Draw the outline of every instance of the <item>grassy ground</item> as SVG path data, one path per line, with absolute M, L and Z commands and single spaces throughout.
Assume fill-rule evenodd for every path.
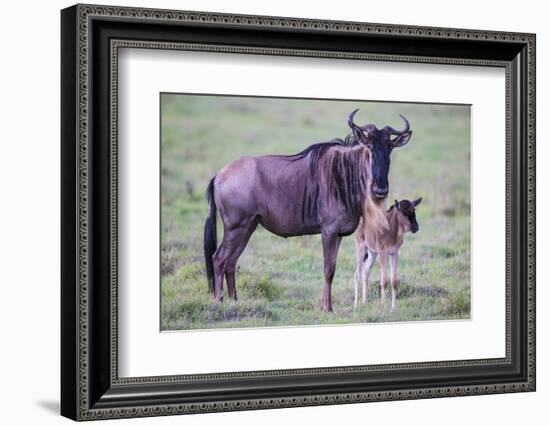
M 439 105 L 320 101 L 228 97 L 176 95 L 163 94 L 161 105 L 161 168 L 161 330 L 301 325 L 366 322 L 464 319 L 470 316 L 470 117 L 468 107 Z M 349 111 L 360 107 L 356 120 L 359 124 L 373 123 L 381 127 L 388 124 L 401 129 L 400 112 L 411 121 L 413 136 L 408 145 L 393 152 L 390 173 L 390 200 L 424 198 L 416 213 L 421 230 L 416 235 L 408 234 L 400 253 L 398 306 L 393 313 L 378 297 L 378 265 L 373 270 L 373 301 L 353 312 L 355 253 L 353 236 L 344 238 L 340 249 L 333 287 L 333 314 L 324 314 L 319 309 L 323 284 L 323 263 L 320 235 L 282 239 L 259 227 L 240 259 L 236 278 L 239 300 L 216 304 L 208 294 L 202 250 L 202 236 L 207 207 L 204 194 L 209 179 L 226 164 L 244 155 L 281 154 L 296 153 L 312 143 L 346 136 L 349 132 L 346 122 Z M 218 239 L 221 240 L 222 228 L 218 217 Z

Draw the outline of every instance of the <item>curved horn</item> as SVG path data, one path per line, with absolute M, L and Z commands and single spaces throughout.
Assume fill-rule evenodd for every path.
M 353 129 L 358 126 L 353 121 L 355 115 L 359 109 L 356 109 L 350 113 L 348 120 L 348 124 L 351 129 Z
M 390 126 L 386 126 L 386 129 L 392 134 L 398 136 L 404 135 L 404 134 L 409 132 L 410 130 L 410 124 L 408 120 L 402 115 L 400 113 L 400 117 L 404 120 L 405 124 L 405 129 L 401 131 L 398 131 L 394 129 Z

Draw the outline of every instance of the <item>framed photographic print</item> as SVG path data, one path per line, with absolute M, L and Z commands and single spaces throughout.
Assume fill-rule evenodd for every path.
M 75 420 L 133 417 L 529 391 L 535 391 L 535 35 L 528 34 L 88 5 L 77 5 L 61 11 L 62 85 L 62 341 L 61 414 Z

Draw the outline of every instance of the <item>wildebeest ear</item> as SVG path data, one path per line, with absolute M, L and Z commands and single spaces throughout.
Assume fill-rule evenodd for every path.
M 398 210 L 399 208 L 399 201 L 397 200 L 395 200 L 395 206 Z
M 422 199 L 422 197 L 419 197 L 419 198 L 413 201 L 412 203 L 414 207 L 416 207 L 421 203 Z
M 412 129 L 402 135 L 397 136 L 397 137 L 390 141 L 392 147 L 397 148 L 406 145 L 409 141 L 411 137 L 412 133 Z

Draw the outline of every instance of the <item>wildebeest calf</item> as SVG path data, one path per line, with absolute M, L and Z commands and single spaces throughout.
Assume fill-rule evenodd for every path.
M 407 200 L 397 201 L 386 211 L 387 224 L 385 228 L 374 228 L 367 226 L 361 219 L 356 232 L 356 261 L 355 284 L 355 296 L 354 307 L 357 308 L 360 281 L 363 281 L 362 294 L 363 303 L 368 303 L 370 271 L 378 255 L 379 256 L 380 272 L 381 299 L 385 301 L 386 287 L 386 255 L 390 257 L 392 293 L 392 309 L 396 307 L 397 289 L 397 270 L 398 254 L 404 240 L 404 233 L 409 232 L 416 233 L 419 229 L 414 209 L 420 204 L 422 198 L 412 201 Z

